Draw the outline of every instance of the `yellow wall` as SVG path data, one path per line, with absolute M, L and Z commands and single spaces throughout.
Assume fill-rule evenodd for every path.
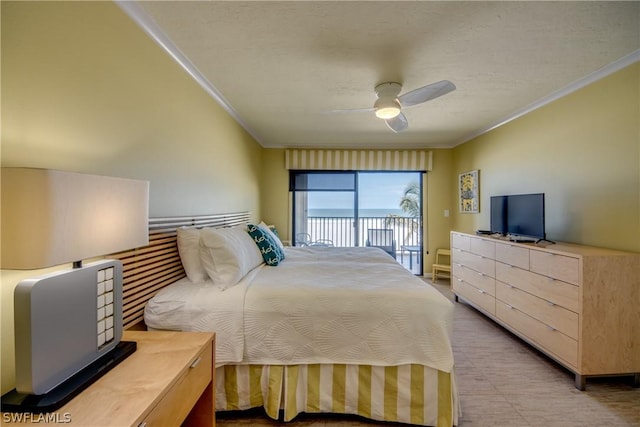
M 453 217 L 453 213 L 456 208 L 456 199 L 451 196 L 454 186 L 454 182 L 451 178 L 452 174 L 452 150 L 433 150 L 433 169 L 426 174 L 426 204 L 427 211 L 424 216 L 426 229 L 428 255 L 424 255 L 424 274 L 428 276 L 435 257 L 435 249 L 440 248 L 449 248 L 450 233 Z M 445 210 L 448 211 L 449 217 L 445 216 Z
M 184 71 L 112 2 L 8 2 L 2 1 L 2 165 L 38 167 L 144 179 L 150 181 L 150 216 L 183 215 L 249 210 L 259 215 L 259 180 L 262 148 Z
M 274 224 L 282 240 L 291 240 L 291 226 L 290 222 L 291 216 L 291 211 L 290 198 L 288 190 L 289 186 L 289 176 L 288 172 L 285 168 L 285 155 L 283 149 L 265 149 L 263 155 L 263 160 L 262 179 L 263 185 L 261 193 L 261 207 L 262 219 L 269 224 Z
M 260 217 L 260 185 L 262 148 L 158 46 L 147 36 L 112 2 L 13 2 L 1 1 L 2 34 L 1 65 L 2 112 L 1 166 L 37 167 L 150 180 L 150 213 L 151 217 L 244 211 L 250 211 L 256 219 Z M 13 289 L 21 279 L 38 275 L 42 271 L 22 272 L 2 270 L 1 277 L 2 394 L 14 387 L 13 340 Z
M 453 229 L 468 232 L 489 228 L 489 197 L 493 195 L 545 192 L 547 239 L 640 252 L 640 63 L 636 63 L 601 80 L 458 147 L 453 150 L 453 183 L 459 173 L 476 169 L 480 170 L 480 214 L 459 214 L 456 210 L 453 222 Z M 452 198 L 458 198 L 457 187 L 453 188 Z

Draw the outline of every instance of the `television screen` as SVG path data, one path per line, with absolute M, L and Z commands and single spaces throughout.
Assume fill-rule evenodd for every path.
M 535 194 L 509 195 L 507 196 L 491 196 L 490 201 L 490 231 L 493 233 L 508 234 L 512 235 L 546 240 L 545 231 L 545 212 L 544 193 L 537 193 Z
M 545 214 L 544 193 L 536 194 L 510 195 L 507 199 L 507 232 L 510 234 L 545 239 Z
M 507 196 L 492 196 L 490 199 L 490 230 L 492 233 L 496 233 L 507 234 Z

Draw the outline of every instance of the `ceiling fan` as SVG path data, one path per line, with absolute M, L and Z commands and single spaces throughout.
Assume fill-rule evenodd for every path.
M 408 127 L 408 122 L 406 117 L 400 109 L 409 107 L 426 102 L 444 95 L 456 89 L 456 86 L 451 82 L 447 80 L 443 80 L 416 89 L 399 96 L 399 94 L 402 88 L 401 84 L 394 82 L 387 82 L 379 84 L 375 88 L 377 99 L 374 104 L 373 108 L 368 109 L 350 110 L 336 110 L 339 111 L 374 111 L 376 116 L 384 120 L 389 128 L 394 132 L 398 133 L 404 130 Z

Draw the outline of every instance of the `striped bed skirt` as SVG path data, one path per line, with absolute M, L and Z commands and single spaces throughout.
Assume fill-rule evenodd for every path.
M 267 416 L 277 420 L 282 409 L 284 421 L 291 421 L 299 412 L 353 414 L 376 420 L 442 427 L 450 427 L 458 424 L 459 407 L 453 374 L 420 365 L 379 366 L 332 364 L 315 364 L 311 365 L 227 365 L 216 368 L 216 411 L 242 410 L 264 406 Z

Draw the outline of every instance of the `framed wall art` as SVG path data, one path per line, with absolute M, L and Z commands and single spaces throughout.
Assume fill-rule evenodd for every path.
M 474 170 L 472 171 L 466 172 L 459 175 L 459 209 L 461 213 L 479 213 L 479 170 Z

